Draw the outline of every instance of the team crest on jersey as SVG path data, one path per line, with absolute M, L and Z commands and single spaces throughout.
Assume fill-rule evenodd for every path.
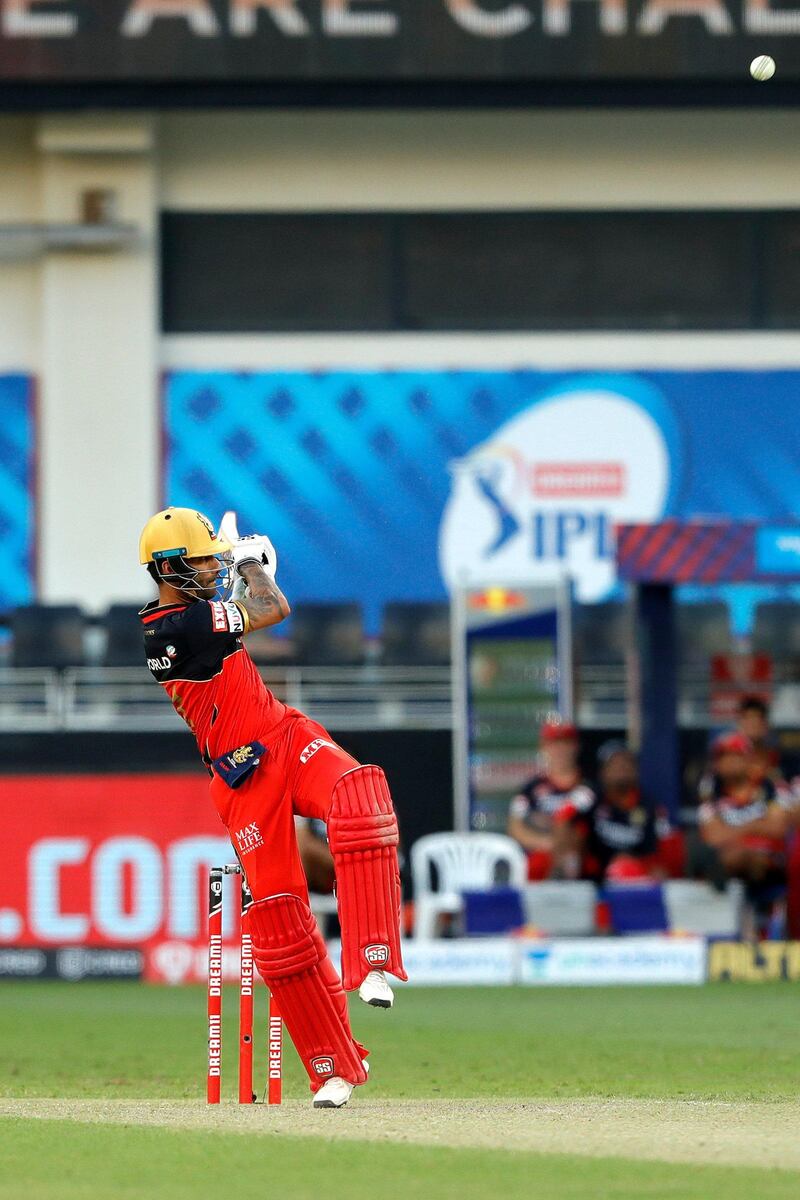
M 177 655 L 177 648 L 173 645 L 167 645 L 166 648 L 166 654 L 171 658 L 175 658 Z

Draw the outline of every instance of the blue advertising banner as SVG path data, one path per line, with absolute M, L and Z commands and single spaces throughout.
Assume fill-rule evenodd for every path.
M 0 612 L 31 601 L 34 597 L 36 580 L 36 512 L 35 508 L 36 458 L 35 387 L 30 376 L 19 374 L 0 375 L 0 479 L 0 556 L 5 566 L 0 579 Z
M 782 528 L 764 527 L 757 530 L 755 554 L 757 570 L 774 575 L 797 576 L 800 572 L 800 529 L 797 525 Z
M 215 519 L 229 506 L 240 511 L 240 529 L 268 531 L 279 550 L 283 586 L 292 600 L 360 600 L 371 632 L 378 632 L 382 605 L 391 600 L 443 598 L 450 585 L 536 584 L 571 574 L 580 600 L 601 601 L 615 589 L 614 523 L 708 516 L 790 522 L 796 517 L 800 436 L 798 371 L 641 371 L 628 374 L 518 370 L 427 370 L 233 373 L 181 370 L 166 376 L 164 500 L 201 508 Z M 736 628 L 746 630 L 755 600 L 792 591 L 789 587 L 754 588 L 716 588 L 732 605 Z

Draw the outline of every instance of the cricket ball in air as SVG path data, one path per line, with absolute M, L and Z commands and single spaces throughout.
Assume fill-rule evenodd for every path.
M 759 81 L 766 81 L 772 78 L 775 73 L 776 67 L 775 60 L 770 56 L 764 54 L 753 59 L 750 65 L 750 73 L 753 79 Z

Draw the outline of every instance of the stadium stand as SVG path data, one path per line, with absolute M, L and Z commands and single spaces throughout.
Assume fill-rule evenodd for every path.
M 778 659 L 800 657 L 800 607 L 796 602 L 786 601 L 760 602 L 756 607 L 752 635 L 752 647 L 754 653 L 766 653 Z
M 131 602 L 129 603 L 117 603 L 110 606 L 105 615 L 102 622 L 106 638 L 102 664 L 109 667 L 140 667 L 143 661 L 142 638 L 142 627 L 137 615 L 142 604 Z
M 616 601 L 577 605 L 574 611 L 573 640 L 575 659 L 579 665 L 599 665 L 622 664 L 631 638 L 630 614 L 626 604 Z
M 292 608 L 292 633 L 293 649 L 291 661 L 298 665 L 333 666 L 359 665 L 364 662 L 366 654 L 362 608 L 357 602 L 333 604 L 299 602 Z
M 11 666 L 23 668 L 44 668 L 63 669 L 82 665 L 85 660 L 85 617 L 78 605 L 43 605 L 35 604 L 16 609 L 10 616 L 10 628 L 12 637 Z
M 680 604 L 677 609 L 677 638 L 678 658 L 681 663 L 707 663 L 712 656 L 731 653 L 732 641 L 728 606 L 721 601 Z
M 446 665 L 450 663 L 451 654 L 449 605 L 445 603 L 422 603 L 392 602 L 385 606 L 383 612 L 381 662 L 389 666 Z

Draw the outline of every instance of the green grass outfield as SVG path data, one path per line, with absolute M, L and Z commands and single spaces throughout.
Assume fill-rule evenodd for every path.
M 798 1098 L 800 992 L 793 984 L 714 984 L 702 988 L 486 989 L 414 989 L 402 991 L 391 1014 L 352 1005 L 354 1031 L 372 1050 L 371 1083 L 351 1101 L 351 1110 L 376 1100 L 438 1100 L 452 1112 L 454 1097 L 481 1100 L 610 1098 L 755 1103 L 759 1112 Z M 727 1199 L 800 1196 L 800 1172 L 737 1165 L 644 1161 L 615 1156 L 614 1121 L 608 1120 L 606 1158 L 503 1149 L 502 1127 L 497 1130 L 497 1149 L 411 1144 L 380 1140 L 337 1140 L 334 1112 L 314 1139 L 264 1130 L 262 1136 L 194 1129 L 86 1124 L 5 1116 L 0 1122 L 0 1200 L 81 1200 L 85 1197 L 189 1197 L 226 1179 L 233 1197 L 371 1196 L 377 1188 L 405 1197 L 587 1197 L 711 1197 L 718 1188 Z M 0 985 L 0 1098 L 58 1097 L 189 1101 L 204 1096 L 205 998 L 202 989 L 151 988 L 129 984 L 31 984 L 10 982 Z M 226 993 L 226 1095 L 234 1096 L 236 990 Z M 305 1102 L 308 1092 L 294 1053 L 287 1055 L 285 1095 Z

